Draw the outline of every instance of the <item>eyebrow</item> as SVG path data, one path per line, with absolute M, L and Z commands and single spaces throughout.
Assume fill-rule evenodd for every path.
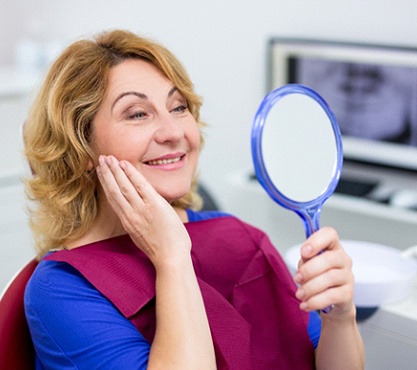
M 124 92 L 117 96 L 111 107 L 111 109 L 113 109 L 117 102 L 124 97 L 129 95 L 133 95 L 136 96 L 141 99 L 147 100 L 148 98 L 149 97 L 145 94 L 140 92 L 132 91 L 127 91 L 129 92 Z M 178 92 L 178 88 L 174 86 L 169 92 L 168 91 L 167 97 L 171 97 L 177 90 Z

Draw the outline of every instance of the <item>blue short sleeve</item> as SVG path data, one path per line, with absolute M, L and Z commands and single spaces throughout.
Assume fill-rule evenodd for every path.
M 310 314 L 308 326 L 308 333 L 311 341 L 312 341 L 314 348 L 317 348 L 318 343 L 320 338 L 321 330 L 321 318 L 318 312 L 316 311 L 311 311 Z

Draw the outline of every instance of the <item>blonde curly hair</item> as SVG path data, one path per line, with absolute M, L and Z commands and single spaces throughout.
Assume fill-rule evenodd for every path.
M 101 104 L 107 84 L 110 69 L 125 60 L 138 58 L 148 61 L 161 70 L 186 98 L 191 113 L 200 127 L 200 136 L 203 144 L 201 129 L 204 125 L 200 120 L 201 99 L 195 92 L 192 82 L 178 59 L 162 45 L 125 30 L 113 30 L 98 34 L 95 38 L 76 41 L 66 48 L 51 67 L 29 113 L 24 132 L 25 146 L 25 154 L 34 174 L 25 180 L 26 194 L 33 202 L 30 208 L 30 222 L 35 239 L 38 258 L 50 250 L 64 245 L 81 237 L 90 229 L 96 218 L 99 207 L 97 193 L 99 184 L 95 171 L 86 171 L 88 163 L 95 157 L 90 145 L 92 121 Z M 183 197 L 171 204 L 178 207 L 200 209 L 202 202 L 196 190 L 197 179 L 194 178 L 191 190 Z

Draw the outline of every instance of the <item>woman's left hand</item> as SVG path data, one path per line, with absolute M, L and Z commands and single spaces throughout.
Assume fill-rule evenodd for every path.
M 298 269 L 295 275 L 295 280 L 299 287 L 296 293 L 296 297 L 301 301 L 300 308 L 306 311 L 319 310 L 333 305 L 332 316 L 338 315 L 342 316 L 351 314 L 353 311 L 354 277 L 352 271 L 352 260 L 346 253 L 340 243 L 337 232 L 332 228 L 328 227 L 324 227 L 309 237 L 303 244 L 301 248 L 301 258 L 298 265 Z

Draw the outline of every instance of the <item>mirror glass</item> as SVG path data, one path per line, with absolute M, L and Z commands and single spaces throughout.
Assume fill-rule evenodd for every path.
M 326 113 L 316 101 L 306 95 L 298 93 L 293 93 L 284 96 L 274 104 L 265 120 L 262 138 L 262 153 L 266 170 L 271 180 L 282 194 L 298 202 L 305 202 L 316 198 L 325 192 L 335 171 L 337 158 L 337 148 L 331 123 Z

